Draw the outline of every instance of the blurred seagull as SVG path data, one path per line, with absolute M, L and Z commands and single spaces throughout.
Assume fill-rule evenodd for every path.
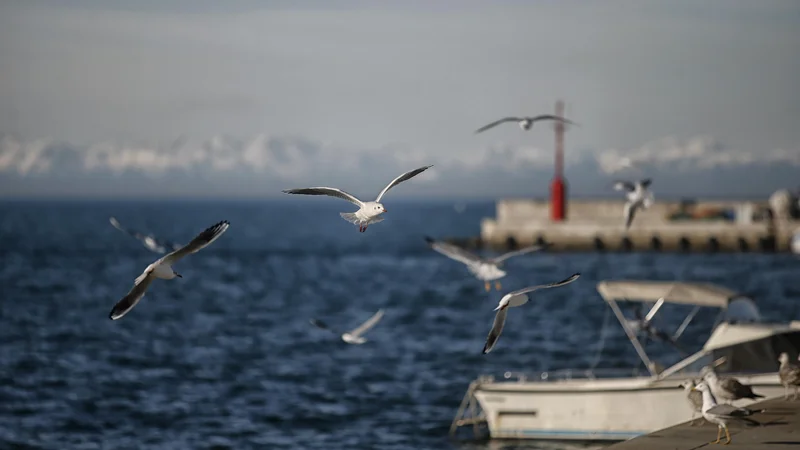
M 654 201 L 653 193 L 647 189 L 651 183 L 651 179 L 644 179 L 634 184 L 629 182 L 621 181 L 617 181 L 614 186 L 614 189 L 620 191 L 626 191 L 627 200 L 625 204 L 623 213 L 625 218 L 625 230 L 629 229 L 637 209 L 646 209 L 650 207 Z
M 359 210 L 354 213 L 340 213 L 340 216 L 347 221 L 359 226 L 359 231 L 364 232 L 370 224 L 377 223 L 385 219 L 379 216 L 387 211 L 380 201 L 389 189 L 401 183 L 410 179 L 433 166 L 429 165 L 405 173 L 397 177 L 383 189 L 374 201 L 363 202 L 354 196 L 340 189 L 328 187 L 317 187 L 283 190 L 282 192 L 290 194 L 315 195 L 325 195 L 335 197 L 346 200 L 358 206 Z
M 116 218 L 112 216 L 108 219 L 112 225 L 119 230 L 126 233 L 140 241 L 147 249 L 160 254 L 166 253 L 167 250 L 176 250 L 182 247 L 182 245 L 168 241 L 159 240 L 152 235 L 146 235 L 137 231 L 125 228 L 120 224 Z
M 446 256 L 454 260 L 464 263 L 467 267 L 468 271 L 480 280 L 484 281 L 486 291 L 491 291 L 491 285 L 490 281 L 495 281 L 495 286 L 498 291 L 502 285 L 497 280 L 506 276 L 506 272 L 499 268 L 503 261 L 511 257 L 541 250 L 545 248 L 544 246 L 531 246 L 527 247 L 500 255 L 493 258 L 483 258 L 457 246 L 433 239 L 433 238 L 426 236 L 425 239 L 433 250 Z
M 695 416 L 698 412 L 702 414 L 703 399 L 701 392 L 695 389 L 696 385 L 694 381 L 690 379 L 683 382 L 680 386 L 684 388 L 687 400 L 689 404 L 692 409 L 692 419 L 689 426 L 693 426 L 695 422 Z
M 760 426 L 760 422 L 747 418 L 752 414 L 765 411 L 763 410 L 752 410 L 745 408 L 739 408 L 729 405 L 718 405 L 709 387 L 704 381 L 695 386 L 693 389 L 701 392 L 703 401 L 702 408 L 703 417 L 710 422 L 718 425 L 718 435 L 716 441 L 709 442 L 715 444 L 720 444 L 722 430 L 724 429 L 727 440 L 723 445 L 727 445 L 731 443 L 731 437 L 727 426 L 732 423 L 741 423 L 756 426 Z
M 141 300 L 150 284 L 157 278 L 167 280 L 182 276 L 173 270 L 172 265 L 184 257 L 205 248 L 225 232 L 229 226 L 229 222 L 225 220 L 210 227 L 203 231 L 185 246 L 164 256 L 148 266 L 140 276 L 136 278 L 134 286 L 127 295 L 114 306 L 109 315 L 110 320 L 118 320 L 127 313 Z
M 558 282 L 542 285 L 528 287 L 506 294 L 500 301 L 498 305 L 493 311 L 497 311 L 492 328 L 487 337 L 482 353 L 486 354 L 490 352 L 496 344 L 502 332 L 509 307 L 515 307 L 520 306 L 528 302 L 529 298 L 526 294 L 540 289 L 550 288 L 562 286 L 570 283 L 579 278 L 580 273 L 575 273 L 568 278 Z
M 714 397 L 729 404 L 733 401 L 745 398 L 751 399 L 762 398 L 765 396 L 753 392 L 751 386 L 743 384 L 736 379 L 731 377 L 719 377 L 713 368 L 706 366 L 701 369 L 701 375 L 708 386 L 709 386 Z
M 555 115 L 545 114 L 532 117 L 506 117 L 486 125 L 475 131 L 475 134 L 480 133 L 503 123 L 508 122 L 517 122 L 522 130 L 529 130 L 532 126 L 534 122 L 546 120 L 551 120 L 573 125 L 577 125 L 577 124 L 565 118 Z
M 782 352 L 779 356 L 778 362 L 780 362 L 779 377 L 781 383 L 785 389 L 785 394 L 784 399 L 789 399 L 789 387 L 793 385 L 794 392 L 792 396 L 792 400 L 796 400 L 798 396 L 798 389 L 800 386 L 800 367 L 789 362 L 789 357 L 786 352 Z
M 383 309 L 379 309 L 373 316 L 356 328 L 348 332 L 341 333 L 341 339 L 345 342 L 351 344 L 364 344 L 367 340 L 360 335 L 362 335 L 378 323 L 384 315 Z M 321 321 L 316 319 L 311 319 L 310 323 L 319 328 L 336 334 L 340 334 L 332 330 L 328 327 L 328 325 Z

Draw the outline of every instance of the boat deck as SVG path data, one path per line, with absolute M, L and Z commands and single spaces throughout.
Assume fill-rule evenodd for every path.
M 765 412 L 750 416 L 764 425 L 760 427 L 743 427 L 735 425 L 729 428 L 732 440 L 731 444 L 720 448 L 732 449 L 743 449 L 796 450 L 800 448 L 800 399 L 793 401 L 784 401 L 783 396 L 747 405 L 751 409 L 765 409 Z M 687 422 L 606 447 L 611 450 L 632 450 L 637 449 L 660 450 L 685 450 L 703 448 L 716 448 L 717 446 L 709 443 L 715 440 L 717 433 L 717 426 L 703 420 L 701 425 L 690 426 Z M 725 437 L 723 432 L 721 443 L 725 442 Z

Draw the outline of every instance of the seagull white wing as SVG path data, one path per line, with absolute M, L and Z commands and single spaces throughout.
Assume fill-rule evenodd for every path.
M 133 287 L 128 294 L 116 303 L 109 314 L 109 318 L 112 320 L 116 320 L 122 317 L 130 311 L 141 299 L 149 286 L 155 278 L 153 274 L 153 270 L 150 269 L 138 277 Z
M 515 117 L 507 117 L 488 124 L 476 130 L 474 133 L 480 133 L 496 126 L 503 123 L 508 122 L 518 122 L 524 120 L 523 118 Z
M 563 286 L 576 280 L 580 277 L 580 273 L 576 273 L 565 279 L 557 282 L 547 284 L 527 287 L 509 293 L 504 296 L 504 298 L 508 298 L 508 304 L 512 307 L 521 305 L 527 302 L 528 299 L 526 294 L 537 290 Z
M 632 183 L 623 181 L 617 181 L 614 185 L 614 189 L 619 191 L 623 191 L 632 192 L 635 190 L 635 186 Z
M 182 245 L 174 242 L 161 240 L 151 236 L 146 235 L 137 231 L 123 227 L 116 218 L 112 216 L 109 218 L 109 222 L 116 228 L 121 231 L 126 233 L 142 242 L 145 246 L 147 248 L 157 253 L 164 253 L 164 248 L 171 248 L 172 250 L 176 250 L 182 247 Z M 147 242 L 148 238 L 152 240 L 157 246 L 162 248 L 154 248 L 151 243 Z
M 146 238 L 147 236 L 139 232 L 123 227 L 116 218 L 112 216 L 109 219 L 109 223 L 117 229 L 130 235 L 138 239 L 142 240 Z
M 312 187 L 308 188 L 303 188 L 282 190 L 283 193 L 309 195 L 323 195 L 330 196 L 346 200 L 360 207 L 364 207 L 364 203 L 354 196 L 338 188 L 324 187 Z
M 355 336 L 360 336 L 373 327 L 380 321 L 384 314 L 383 309 L 379 309 L 373 316 L 363 323 L 358 327 L 350 331 L 349 334 Z
M 209 245 L 222 235 L 229 227 L 229 223 L 226 219 L 206 229 L 200 233 L 190 242 L 181 248 L 168 254 L 159 260 L 156 264 L 160 262 L 166 262 L 171 264 L 188 255 L 196 252 L 204 248 Z
M 393 187 L 403 182 L 408 180 L 430 168 L 433 165 L 428 165 L 420 168 L 409 171 L 397 177 L 384 188 L 377 197 L 375 201 L 380 202 L 381 198 Z
M 534 117 L 528 118 L 533 122 L 544 120 L 552 120 L 561 122 L 566 123 L 572 125 L 577 125 L 575 122 L 559 116 L 547 114 L 542 114 L 544 115 L 539 115 Z
M 527 253 L 539 251 L 545 248 L 545 246 L 537 245 L 527 247 L 503 254 L 496 257 L 490 259 L 489 261 L 495 263 L 495 264 L 503 261 L 509 258 Z
M 439 241 L 437 241 L 430 237 L 425 236 L 425 239 L 433 250 L 450 258 L 468 265 L 472 265 L 480 262 L 482 258 L 466 250 L 454 245 Z
M 495 346 L 503 330 L 507 315 L 508 308 L 504 308 L 499 310 L 498 310 L 495 316 L 492 328 L 487 336 L 485 344 L 482 353 L 485 354 L 489 353 Z

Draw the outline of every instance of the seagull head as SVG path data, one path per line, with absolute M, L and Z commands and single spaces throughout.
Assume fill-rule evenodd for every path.
M 700 382 L 700 383 L 693 387 L 692 390 L 701 391 L 701 392 L 706 391 L 708 391 L 708 385 L 704 382 Z
M 387 211 L 382 203 L 378 203 L 376 202 L 373 206 L 373 211 L 371 211 L 375 214 L 381 214 L 386 212 Z
M 508 307 L 509 306 L 509 302 L 508 298 L 504 297 L 499 303 L 498 306 L 492 311 L 497 311 Z
M 519 122 L 519 124 L 520 128 L 524 130 L 529 130 L 534 122 L 529 119 L 524 119 Z
M 779 356 L 778 361 L 782 364 L 786 364 L 789 362 L 789 358 L 787 353 L 786 352 L 782 352 Z

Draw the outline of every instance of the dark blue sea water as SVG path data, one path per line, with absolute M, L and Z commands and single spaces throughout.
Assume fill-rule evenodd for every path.
M 560 279 L 579 271 L 583 277 L 567 287 L 540 292 L 530 303 L 514 311 L 494 352 L 480 354 L 500 293 L 487 294 L 462 266 L 426 248 L 423 236 L 466 236 L 478 234 L 480 218 L 495 215 L 491 203 L 469 203 L 461 214 L 448 202 L 388 202 L 386 220 L 361 233 L 337 215 L 351 206 L 331 199 L 293 199 L 273 202 L 5 202 L 0 209 L 0 448 L 75 449 L 224 449 L 275 448 L 352 449 L 436 449 L 537 448 L 536 444 L 515 442 L 459 444 L 448 441 L 448 428 L 469 382 L 479 374 L 589 367 L 594 362 L 606 309 L 594 286 L 602 278 L 710 280 L 754 295 L 768 320 L 800 319 L 800 261 L 790 255 L 534 254 L 509 260 L 502 291 Z M 184 243 L 213 223 L 226 218 L 232 226 L 217 242 L 175 266 L 185 278 L 154 282 L 145 298 L 123 319 L 111 322 L 107 316 L 114 303 L 129 291 L 135 277 L 158 256 L 108 224 L 110 214 L 128 226 Z M 368 335 L 366 345 L 348 345 L 309 325 L 312 316 L 347 330 L 381 308 L 387 315 Z M 633 367 L 639 360 L 613 319 L 599 367 Z M 705 315 L 687 333 L 689 346 L 703 343 L 713 316 Z M 656 343 L 648 349 L 655 355 L 674 356 L 670 348 Z

